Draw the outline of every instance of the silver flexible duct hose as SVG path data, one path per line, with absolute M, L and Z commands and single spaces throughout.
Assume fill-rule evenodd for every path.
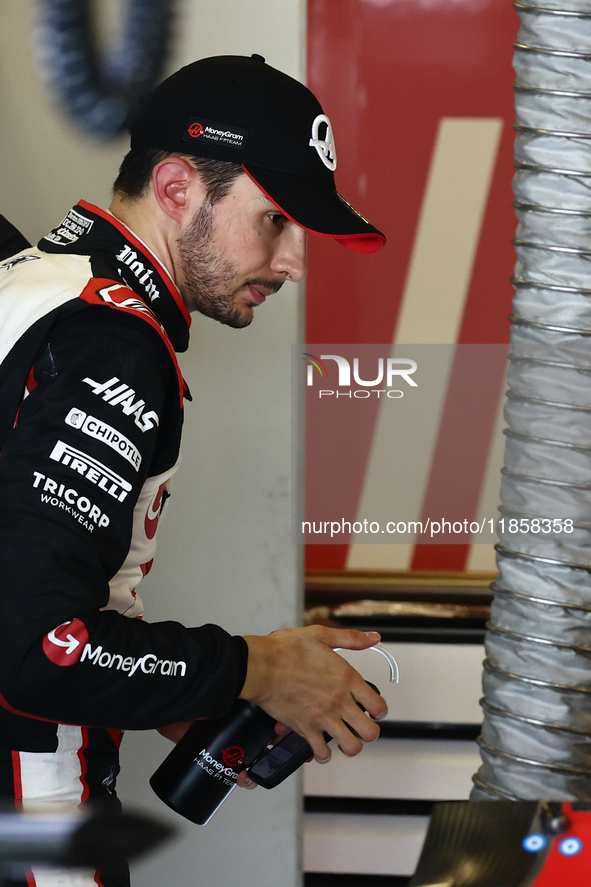
M 173 10 L 176 0 L 126 0 L 126 22 L 120 44 L 101 55 L 96 44 L 92 18 L 93 0 L 37 0 L 39 25 L 38 38 L 42 66 L 72 118 L 91 134 L 106 137 L 116 136 L 132 119 L 142 97 L 156 85 L 162 72 L 169 44 Z
M 473 799 L 591 799 L 591 16 L 588 0 L 551 0 L 545 8 L 515 3 L 522 24 L 515 45 L 516 97 L 515 192 L 517 217 L 515 293 L 506 407 L 507 441 L 501 489 L 497 577 L 484 665 L 484 723 L 480 740 L 482 765 L 474 779 Z

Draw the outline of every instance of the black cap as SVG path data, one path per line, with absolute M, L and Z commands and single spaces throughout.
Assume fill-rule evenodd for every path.
M 202 59 L 181 69 L 163 82 L 146 99 L 131 129 L 131 148 L 156 148 L 224 161 L 239 162 L 250 177 L 285 214 L 299 225 L 319 235 L 330 237 L 358 252 L 369 253 L 377 251 L 385 242 L 385 237 L 337 192 L 333 181 L 337 161 L 331 125 L 318 100 L 304 85 L 265 63 L 261 55 L 249 57 L 223 56 Z

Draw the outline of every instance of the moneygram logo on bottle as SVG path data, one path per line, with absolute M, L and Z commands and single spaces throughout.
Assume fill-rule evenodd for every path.
M 307 363 L 307 374 L 306 381 L 307 387 L 315 387 L 318 375 L 320 384 L 327 385 L 329 376 L 333 387 L 317 388 L 319 398 L 334 397 L 342 397 L 364 399 L 384 396 L 395 399 L 404 397 L 404 390 L 393 386 L 403 384 L 415 388 L 419 386 L 412 376 L 417 370 L 417 362 L 408 358 L 377 357 L 372 360 L 366 357 L 363 362 L 357 356 L 350 360 L 338 354 L 321 354 L 317 356 L 306 351 L 302 357 Z M 326 366 L 325 361 L 335 361 L 336 367 Z M 374 378 L 362 378 L 362 374 L 374 376 Z
M 226 766 L 233 767 L 244 764 L 245 752 L 240 746 L 229 746 L 221 752 L 223 762 Z
M 194 759 L 194 761 L 211 775 L 220 774 L 231 779 L 236 780 L 238 774 L 236 768 L 242 765 L 244 761 L 244 752 L 242 748 L 235 746 L 231 746 L 221 752 L 222 762 L 219 761 L 204 747 Z

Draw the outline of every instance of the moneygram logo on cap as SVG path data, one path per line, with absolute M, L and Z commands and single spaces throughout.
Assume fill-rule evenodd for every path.
M 193 138 L 197 138 L 204 134 L 204 129 L 202 124 L 197 121 L 191 124 L 188 128 L 188 134 Z
M 146 99 L 131 129 L 131 149 L 149 148 L 242 164 L 245 172 L 284 214 L 306 230 L 333 239 L 355 251 L 371 254 L 385 244 L 385 236 L 367 221 L 336 189 L 334 177 L 337 161 L 333 129 L 318 100 L 306 86 L 267 64 L 261 55 L 247 56 L 219 56 L 199 60 L 183 68 L 161 83 Z

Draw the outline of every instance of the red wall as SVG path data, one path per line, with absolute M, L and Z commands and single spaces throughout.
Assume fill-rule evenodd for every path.
M 315 0 L 308 0 L 308 83 L 331 118 L 338 153 L 337 188 L 388 237 L 388 244 L 375 256 L 359 255 L 324 238 L 310 238 L 306 339 L 307 343 L 386 343 L 394 339 L 402 295 L 439 121 L 443 117 L 502 117 L 505 122 L 458 340 L 462 343 L 508 343 L 511 288 L 509 280 L 515 260 L 511 241 L 516 223 L 511 205 L 513 97 L 511 55 L 519 20 L 509 3 L 498 0 Z M 466 564 L 467 546 L 416 546 L 412 565 L 414 569 L 461 570 Z M 306 559 L 308 567 L 343 568 L 348 546 L 308 545 Z

